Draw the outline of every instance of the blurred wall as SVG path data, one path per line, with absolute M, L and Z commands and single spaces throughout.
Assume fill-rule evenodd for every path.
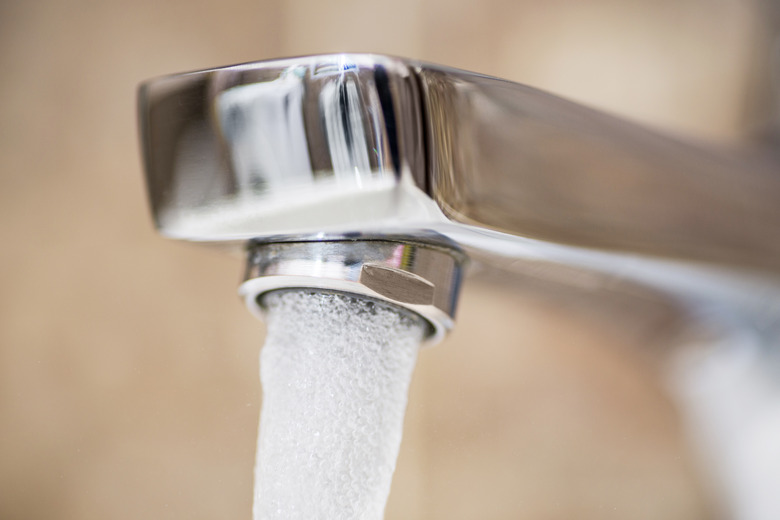
M 244 311 L 235 295 L 241 261 L 211 250 L 165 241 L 154 234 L 148 217 L 136 142 L 135 89 L 138 82 L 154 75 L 287 55 L 336 51 L 377 51 L 439 62 L 520 81 L 672 131 L 721 140 L 742 137 L 751 126 L 748 98 L 758 16 L 751 3 L 735 0 L 618 0 L 576 1 L 437 0 L 382 2 L 282 0 L 166 1 L 0 1 L 0 484 L 0 519 L 250 518 L 254 442 L 260 399 L 256 360 L 264 328 Z M 559 297 L 532 287 L 478 279 L 466 287 L 457 331 L 446 345 L 422 353 L 412 389 L 406 435 L 388 513 L 388 518 L 693 519 L 706 516 L 707 502 L 682 440 L 675 412 L 654 381 L 636 344 L 658 344 L 659 331 L 671 327 L 666 311 L 649 304 L 643 313 L 625 312 L 623 302 L 614 302 L 615 320 L 588 312 L 587 295 Z

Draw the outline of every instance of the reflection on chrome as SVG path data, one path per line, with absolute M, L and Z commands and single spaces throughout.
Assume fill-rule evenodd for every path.
M 274 190 L 291 182 L 304 184 L 313 178 L 306 147 L 306 136 L 301 109 L 304 91 L 303 81 L 297 75 L 289 73 L 273 81 L 236 87 L 220 93 L 216 98 L 215 107 L 218 118 L 218 135 L 224 142 L 230 153 L 229 159 L 235 179 L 237 194 L 250 196 Z

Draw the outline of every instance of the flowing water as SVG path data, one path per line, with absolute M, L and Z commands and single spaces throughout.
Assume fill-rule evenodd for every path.
M 409 384 L 426 324 L 421 318 L 396 308 L 353 296 L 307 290 L 274 292 L 266 297 L 268 333 L 261 355 L 261 375 L 263 398 L 255 473 L 254 520 L 287 519 L 345 519 L 377 520 L 382 518 L 400 445 Z

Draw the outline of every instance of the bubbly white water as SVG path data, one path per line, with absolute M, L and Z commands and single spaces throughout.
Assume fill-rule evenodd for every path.
M 255 473 L 254 520 L 287 519 L 345 519 L 377 520 L 382 519 L 400 444 L 409 383 L 426 325 L 421 318 L 392 307 L 348 295 L 299 290 L 272 293 L 266 297 L 268 334 L 261 355 L 261 375 L 263 398 Z

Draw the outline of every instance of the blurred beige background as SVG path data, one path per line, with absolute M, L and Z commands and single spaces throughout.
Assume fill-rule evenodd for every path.
M 250 518 L 253 456 L 260 397 L 256 362 L 264 328 L 244 310 L 235 294 L 242 262 L 217 252 L 157 238 L 148 219 L 136 140 L 135 89 L 138 82 L 154 75 L 282 56 L 335 51 L 374 51 L 424 59 L 520 81 L 672 131 L 723 141 L 743 138 L 763 119 L 761 65 L 767 48 L 757 4 L 738 0 L 552 0 L 548 2 L 491 0 L 357 1 L 267 0 L 179 1 L 7 0 L 0 2 L 0 430 L 0 519 Z M 551 291 L 544 281 L 516 280 L 510 284 L 494 273 L 468 282 L 462 302 L 458 329 L 444 346 L 422 352 L 411 393 L 405 440 L 388 510 L 390 519 L 694 519 L 707 517 L 711 502 L 684 445 L 680 423 L 644 359 L 676 329 L 668 308 L 618 295 L 594 313 L 587 290 Z

